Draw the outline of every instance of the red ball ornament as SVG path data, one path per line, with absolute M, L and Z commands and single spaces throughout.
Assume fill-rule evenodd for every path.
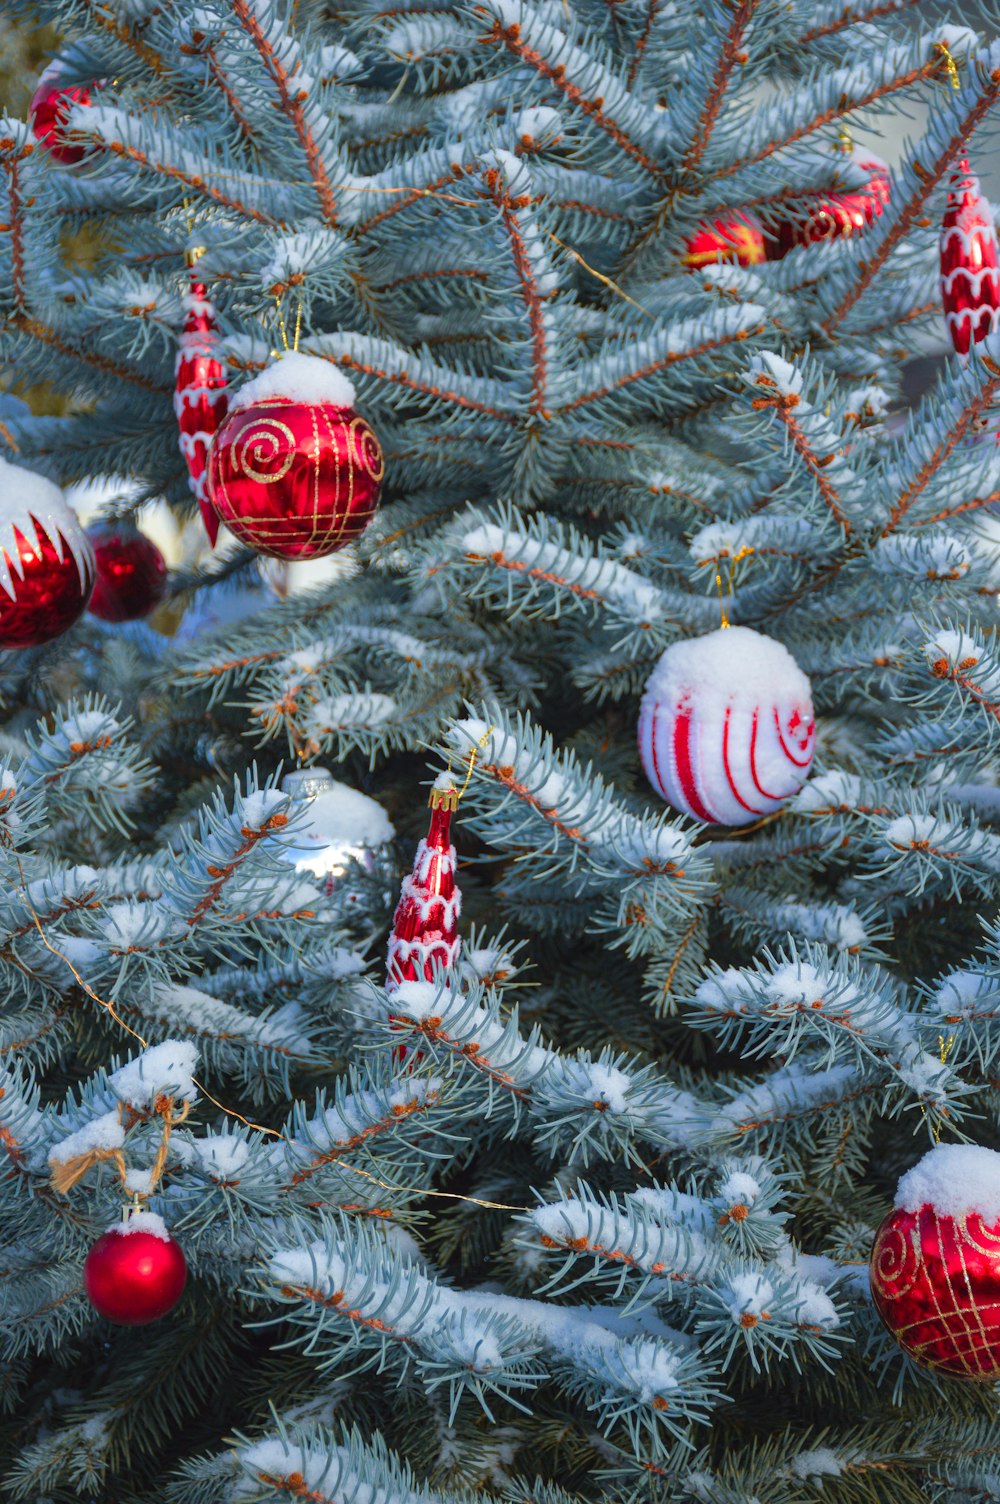
M 33 127 L 36 138 L 54 160 L 64 165 L 71 165 L 83 160 L 87 148 L 66 144 L 64 130 L 71 106 L 76 103 L 90 105 L 92 97 L 88 85 L 63 85 L 60 81 L 63 76 L 62 66 L 56 61 L 42 74 L 29 105 L 29 118 L 33 116 Z
M 96 568 L 96 581 L 88 611 L 103 620 L 114 622 L 139 619 L 150 614 L 163 598 L 166 590 L 167 568 L 161 552 L 154 542 L 129 522 L 122 521 L 115 523 L 97 523 L 86 531 L 93 548 Z
M 895 1208 L 879 1226 L 871 1253 L 870 1275 L 873 1300 L 881 1319 L 900 1347 L 922 1366 L 953 1376 L 991 1383 L 1000 1378 L 1000 1153 L 971 1145 L 938 1145 L 899 1181 Z
M 809 681 L 783 645 L 746 627 L 727 627 L 695 639 L 680 641 L 667 648 L 649 678 L 641 704 L 638 733 L 640 756 L 651 785 L 675 809 L 708 824 L 742 827 L 779 808 L 804 784 L 814 753 L 815 727 Z
M 238 539 L 264 554 L 285 559 L 311 559 L 335 552 L 362 534 L 377 506 L 384 470 L 383 454 L 374 432 L 354 408 L 354 389 L 342 372 L 328 361 L 288 352 L 231 398 L 229 416 L 213 440 L 209 461 L 209 495 L 218 514 Z
M 43 477 L 12 464 L 0 457 L 0 649 L 21 649 L 36 646 L 62 634 L 80 617 L 91 595 L 94 582 L 94 561 L 90 544 L 59 488 Z
M 97 1240 L 88 1253 L 84 1267 L 84 1284 L 88 1298 L 99 1314 L 118 1324 L 130 1326 L 144 1325 L 160 1319 L 176 1306 L 184 1290 L 187 1274 L 186 1261 L 182 1250 L 157 1215 L 146 1212 L 134 1212 L 127 1222 L 114 1225 Z
M 225 368 L 215 353 L 218 340 L 218 329 L 214 305 L 208 298 L 205 283 L 192 274 L 189 291 L 184 298 L 186 317 L 176 360 L 174 406 L 178 424 L 181 451 L 187 465 L 190 488 L 196 498 L 211 546 L 215 547 L 219 526 L 219 518 L 208 496 L 208 457 L 213 437 L 226 418 L 228 406 Z
M 780 259 L 793 248 L 860 234 L 878 217 L 889 202 L 891 193 L 891 181 L 887 165 L 879 159 L 853 151 L 852 156 L 858 167 L 870 174 L 866 187 L 830 194 L 807 195 L 809 206 L 806 218 L 782 223 L 776 229 L 768 247 L 770 260 Z
M 735 217 L 717 220 L 710 224 L 701 224 L 688 242 L 682 261 L 685 266 L 695 267 L 732 261 L 744 266 L 763 262 L 766 258 L 764 237 L 759 224 L 748 216 Z
M 981 193 L 977 176 L 970 171 L 968 161 L 964 157 L 952 179 L 940 237 L 941 294 L 948 332 L 957 353 L 967 355 L 973 343 L 979 343 L 995 330 L 1000 316 L 1000 254 L 991 207 Z

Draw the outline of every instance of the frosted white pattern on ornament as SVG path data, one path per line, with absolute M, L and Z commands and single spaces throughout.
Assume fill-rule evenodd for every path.
M 813 757 L 815 728 L 809 681 L 783 645 L 746 627 L 732 627 L 668 646 L 647 682 L 639 717 L 639 751 L 651 785 L 674 808 L 707 824 L 744 826 L 781 807 L 804 783 Z

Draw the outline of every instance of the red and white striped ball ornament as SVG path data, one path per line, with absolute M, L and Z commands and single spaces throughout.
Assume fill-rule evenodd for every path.
M 215 546 L 219 528 L 219 517 L 208 496 L 208 456 L 213 436 L 225 420 L 228 409 L 225 368 L 215 353 L 219 335 L 215 307 L 208 297 L 205 283 L 192 272 L 189 292 L 184 296 L 185 322 L 180 338 L 175 370 L 174 408 L 178 424 L 181 452 L 187 465 L 190 489 L 196 497 L 210 545 Z M 197 257 L 192 250 L 188 255 L 191 265 Z
M 59 487 L 38 474 L 15 465 L 0 456 L 0 649 L 21 649 L 37 646 L 65 632 L 82 614 L 94 589 L 95 565 L 92 547 Z
M 457 859 L 450 831 L 452 814 L 457 805 L 457 792 L 447 774 L 440 776 L 430 794 L 431 819 L 427 837 L 419 842 L 411 874 L 403 879 L 388 946 L 386 991 L 393 992 L 403 981 L 432 981 L 436 973 L 454 966 L 461 945 L 457 922 L 461 912 L 461 892 L 456 881 Z
M 963 158 L 952 177 L 940 238 L 941 295 L 948 332 L 957 354 L 967 355 L 973 343 L 979 343 L 995 330 L 1000 316 L 1000 256 L 992 211 L 988 201 L 981 195 L 978 177 L 970 171 L 967 159 Z
M 730 626 L 696 639 L 677 642 L 666 649 L 647 682 L 639 717 L 639 751 L 651 785 L 675 809 L 709 825 L 742 826 L 778 809 L 804 784 L 814 753 L 815 727 L 809 681 L 783 645 L 747 627 Z

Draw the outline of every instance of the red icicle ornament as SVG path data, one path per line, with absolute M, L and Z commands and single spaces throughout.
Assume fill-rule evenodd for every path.
M 978 177 L 970 170 L 967 158 L 962 158 L 952 179 L 940 237 L 941 294 L 947 329 L 956 353 L 966 356 L 973 343 L 979 343 L 996 329 L 1000 307 L 1000 256 L 991 206 L 981 194 Z
M 225 420 L 228 410 L 225 368 L 214 352 L 218 341 L 218 330 L 215 307 L 208 297 L 205 283 L 192 272 L 189 292 L 184 299 L 186 317 L 176 361 L 174 407 L 178 423 L 181 450 L 189 471 L 189 485 L 198 502 L 201 515 L 211 546 L 216 546 L 220 519 L 207 495 L 208 457 L 212 439 Z M 187 256 L 192 267 L 200 252 L 191 250 Z
M 404 981 L 432 981 L 437 972 L 454 966 L 461 943 L 457 924 L 461 909 L 461 892 L 456 882 L 457 859 L 450 832 L 452 814 L 458 804 L 458 792 L 445 774 L 430 791 L 431 818 L 427 837 L 419 842 L 411 874 L 403 879 L 388 946 L 386 989 L 392 993 Z

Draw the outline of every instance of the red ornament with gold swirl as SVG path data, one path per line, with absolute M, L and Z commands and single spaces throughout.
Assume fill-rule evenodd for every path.
M 1000 1221 L 985 1223 L 978 1212 L 946 1216 L 927 1203 L 914 1212 L 896 1207 L 883 1221 L 877 1233 L 870 1260 L 871 1289 L 877 1311 L 895 1340 L 919 1365 L 950 1375 L 982 1382 L 995 1382 L 1000 1376 Z
M 228 418 L 215 436 L 209 459 L 209 496 L 218 514 L 237 538 L 261 553 L 289 560 L 318 558 L 337 551 L 360 536 L 376 511 L 384 472 L 382 450 L 371 427 L 353 408 L 353 389 L 336 367 L 315 357 L 289 353 L 243 389 L 232 403 Z

